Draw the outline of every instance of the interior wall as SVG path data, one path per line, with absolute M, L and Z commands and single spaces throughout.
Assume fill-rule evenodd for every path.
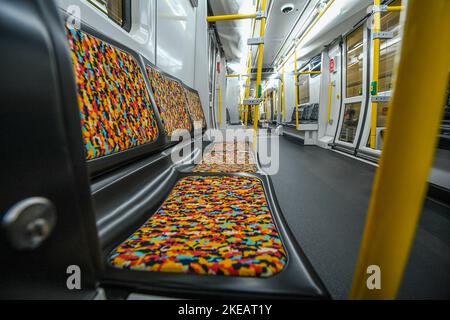
M 225 104 L 229 112 L 230 116 L 230 121 L 233 123 L 238 123 L 239 121 L 239 115 L 240 93 L 241 88 L 240 90 L 239 78 L 227 78 L 227 87 L 226 102 Z
M 207 24 L 206 20 L 207 12 L 207 0 L 198 0 L 198 7 L 194 8 L 188 0 L 183 1 L 163 0 L 132 0 L 132 27 L 129 33 L 124 30 L 86 0 L 55 0 L 58 7 L 65 11 L 71 6 L 79 7 L 81 20 L 100 32 L 105 34 L 124 45 L 133 49 L 155 64 L 165 72 L 181 80 L 189 86 L 199 91 L 206 117 L 209 117 L 208 98 L 208 65 Z
M 198 5 L 196 15 L 195 61 L 194 77 L 193 86 L 199 93 L 204 111 L 206 119 L 209 119 L 209 81 L 208 50 L 208 24 L 206 20 L 207 12 L 207 0 L 198 0 Z
M 286 123 L 291 121 L 296 102 L 295 95 L 295 87 L 294 64 L 294 58 L 293 56 L 286 62 L 285 69 L 285 88 L 286 110 Z

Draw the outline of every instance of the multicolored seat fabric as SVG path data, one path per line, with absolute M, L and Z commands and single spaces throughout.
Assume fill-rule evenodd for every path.
M 154 113 L 144 77 L 136 60 L 132 55 L 97 38 L 78 30 L 67 30 L 72 56 L 78 89 L 78 99 L 80 111 L 82 131 L 84 141 L 87 161 L 106 156 L 123 151 L 155 141 L 159 134 L 156 118 Z
M 167 77 L 153 68 L 147 65 L 146 67 L 151 86 L 154 94 L 155 102 L 158 108 L 167 136 L 172 136 L 176 130 L 185 130 L 192 131 L 192 125 L 186 106 L 187 103 L 183 86 L 178 82 Z
M 202 162 L 193 169 L 193 172 L 216 173 L 256 173 L 258 170 L 251 144 L 247 142 L 222 142 L 220 143 L 214 143 L 209 152 L 206 152 L 203 156 Z
M 287 256 L 275 224 L 270 212 L 261 181 L 253 177 L 212 176 L 208 177 L 188 177 L 179 181 L 166 201 L 150 220 L 127 240 L 111 253 L 109 261 L 114 267 L 127 269 L 160 272 L 251 277 L 270 277 L 282 271 L 287 264 Z
M 240 172 L 249 173 L 254 173 L 258 171 L 254 157 L 253 153 L 244 151 L 216 151 L 212 150 L 211 152 L 207 153 L 203 156 L 202 162 L 193 169 L 193 172 L 223 173 L 236 173 Z
M 184 88 L 186 98 L 190 114 L 195 126 L 197 126 L 197 124 L 201 124 L 198 128 L 196 127 L 195 129 L 203 129 L 207 127 L 206 119 L 203 110 L 201 103 L 200 97 L 198 93 L 194 91 L 192 91 L 186 88 Z
M 235 141 L 237 142 L 226 142 L 214 143 L 212 147 L 213 152 L 214 151 L 222 152 L 226 152 L 245 151 L 250 152 L 253 150 L 253 146 L 251 143 L 247 142 Z

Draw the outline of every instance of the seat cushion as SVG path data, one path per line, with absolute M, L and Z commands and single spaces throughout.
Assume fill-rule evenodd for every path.
M 192 125 L 187 108 L 187 103 L 183 87 L 179 82 L 168 77 L 157 70 L 147 65 L 146 67 L 148 75 L 153 92 L 156 104 L 167 135 L 171 137 L 176 130 L 183 130 L 192 131 Z
M 241 151 L 213 151 L 205 154 L 201 163 L 194 168 L 193 172 L 225 173 L 236 173 L 240 172 L 247 173 L 254 173 L 258 171 L 254 158 L 253 154 L 251 152 Z
M 269 209 L 261 181 L 254 177 L 213 176 L 207 177 L 194 176 L 181 179 L 176 185 L 167 199 L 151 219 L 127 240 L 111 253 L 109 261 L 114 267 L 136 270 L 207 275 L 216 275 L 250 277 L 270 277 L 282 271 L 287 263 L 287 256 L 278 232 Z
M 130 54 L 95 37 L 78 30 L 67 30 L 78 90 L 78 98 L 83 136 L 87 160 L 95 159 L 155 141 L 159 134 L 158 127 L 145 81 L 139 65 L 134 57 Z
M 219 143 L 214 143 L 212 147 L 213 152 L 214 151 L 224 152 L 243 151 L 248 151 L 248 152 L 253 150 L 253 144 L 252 144 L 248 142 L 221 142 Z

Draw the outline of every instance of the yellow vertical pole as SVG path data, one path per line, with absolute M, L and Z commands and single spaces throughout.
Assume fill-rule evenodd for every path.
M 281 101 L 282 113 L 283 117 L 282 122 L 286 122 L 287 117 L 286 112 L 286 107 L 285 90 L 285 68 L 283 64 L 282 71 L 282 90 L 281 95 L 282 100 Z
M 372 79 L 371 92 L 374 96 L 378 95 L 379 67 L 380 59 L 380 39 L 373 39 L 373 74 Z M 371 107 L 371 121 L 370 144 L 370 148 L 375 149 L 376 147 L 376 136 L 377 122 L 378 102 L 372 102 Z M 374 25 L 373 32 L 381 32 L 381 12 L 378 11 L 374 13 Z M 379 7 L 381 4 L 381 0 L 374 0 L 374 5 Z
M 252 61 L 252 51 L 250 50 L 249 52 L 247 70 L 247 76 L 245 94 L 245 99 L 248 99 L 250 96 L 251 76 L 250 73 L 251 73 Z M 246 105 L 245 104 L 244 109 L 244 122 L 245 128 L 248 128 L 249 107 L 250 106 Z
M 333 81 L 330 80 L 329 88 L 328 103 L 328 107 L 327 122 L 329 125 L 331 118 L 331 113 L 333 97 Z
M 407 6 L 407 16 L 403 33 L 401 54 L 388 118 L 387 133 L 379 168 L 376 175 L 372 197 L 369 208 L 366 227 L 362 241 L 351 294 L 351 299 L 395 299 L 401 284 L 425 198 L 430 170 L 436 151 L 439 127 L 442 119 L 443 108 L 448 82 L 448 71 L 450 67 L 450 0 L 434 0 L 432 4 L 422 0 L 409 0 Z M 381 289 L 370 290 L 367 285 L 369 280 L 368 267 L 374 265 L 380 268 Z M 420 127 L 420 133 L 410 137 Z M 429 61 L 433 61 L 433 68 L 429 67 Z
M 223 108 L 222 93 L 222 89 L 220 85 L 219 84 L 218 95 L 219 102 L 218 100 L 219 108 L 219 127 L 222 128 L 223 124 Z
M 258 60 L 258 64 L 256 84 L 256 97 L 258 100 L 261 96 L 261 90 L 262 72 L 264 53 L 264 43 L 259 45 Z M 254 126 L 255 134 L 258 130 L 259 114 L 259 105 L 255 106 Z M 266 19 L 264 16 L 261 20 L 260 37 L 264 38 L 265 35 Z M 266 14 L 267 10 L 267 0 L 262 0 L 262 6 L 261 10 Z
M 299 130 L 299 108 L 298 110 L 299 102 L 299 91 L 298 84 L 299 86 L 297 73 L 298 71 L 298 63 L 297 58 L 298 60 L 297 53 L 297 48 L 295 48 L 294 59 L 294 72 L 295 82 L 294 80 L 295 86 L 295 100 L 296 120 L 296 130 Z

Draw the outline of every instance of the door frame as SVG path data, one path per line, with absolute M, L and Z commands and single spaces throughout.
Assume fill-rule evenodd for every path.
M 366 116 L 366 112 L 368 105 L 369 92 L 368 87 L 369 87 L 368 76 L 370 72 L 369 68 L 370 58 L 369 52 L 370 48 L 369 39 L 370 41 L 370 31 L 368 27 L 368 19 L 364 19 L 350 31 L 343 36 L 343 40 L 342 61 L 343 65 L 342 76 L 342 101 L 335 140 L 335 145 L 351 152 L 355 152 L 360 142 L 360 137 L 364 127 Z M 356 30 L 362 27 L 363 31 L 363 56 L 362 95 L 348 98 L 346 97 L 347 91 L 347 37 Z M 351 143 L 340 140 L 343 124 L 344 112 L 346 105 L 353 103 L 361 103 L 361 108 L 356 132 L 354 141 Z
M 363 158 L 378 162 L 378 161 L 381 156 L 382 150 L 373 149 L 367 146 L 367 142 L 370 137 L 371 131 L 371 122 L 372 110 L 371 95 L 369 91 L 369 97 L 367 106 L 366 111 L 365 124 L 361 136 L 357 150 L 357 155 Z M 369 63 L 369 84 L 373 76 L 373 64 L 372 62 L 374 58 L 373 46 L 370 46 Z M 385 96 L 391 98 L 393 94 L 393 90 L 386 90 L 388 91 L 378 92 L 378 96 Z M 369 28 L 369 36 L 370 44 L 372 44 L 372 34 Z M 400 34 L 397 41 L 401 42 L 401 36 Z M 388 1 L 388 4 L 393 2 L 395 0 L 390 0 L 392 1 Z M 370 18 L 368 20 L 370 23 Z

